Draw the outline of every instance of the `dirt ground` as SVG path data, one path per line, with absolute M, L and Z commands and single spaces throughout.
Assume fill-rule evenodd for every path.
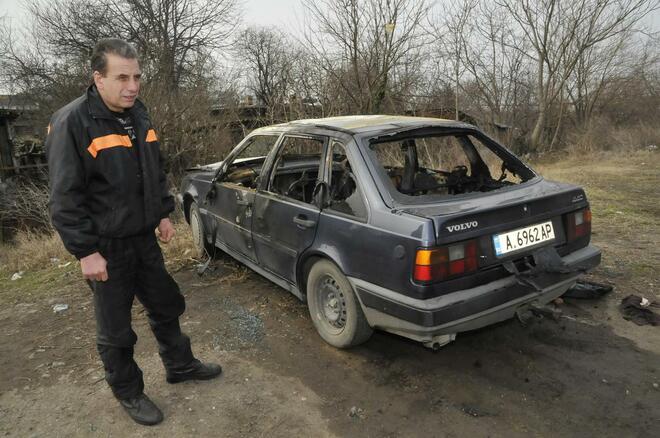
M 56 274 L 0 283 L 0 435 L 22 437 L 108 436 L 347 437 L 459 437 L 572 436 L 657 437 L 660 426 L 660 328 L 636 325 L 622 318 L 617 308 L 622 298 L 632 293 L 660 301 L 658 281 L 660 231 L 659 210 L 660 165 L 654 156 L 649 170 L 617 183 L 621 170 L 637 168 L 650 158 L 640 155 L 621 163 L 599 160 L 577 172 L 568 170 L 574 162 L 542 166 L 544 175 L 586 184 L 594 215 L 594 242 L 604 248 L 603 263 L 589 278 L 616 287 L 613 292 L 601 300 L 567 300 L 558 306 L 564 314 L 558 321 L 539 319 L 524 327 L 514 320 L 458 336 L 456 341 L 436 352 L 405 339 L 378 331 L 364 346 L 342 352 L 325 344 L 314 330 L 305 305 L 291 295 L 234 262 L 221 258 L 213 262 L 212 269 L 199 278 L 192 262 L 178 267 L 174 274 L 186 296 L 188 306 L 181 325 L 191 337 L 197 357 L 223 364 L 223 377 L 213 381 L 168 385 L 142 306 L 134 307 L 134 326 L 139 338 L 135 355 L 145 374 L 146 391 L 167 416 L 161 426 L 145 427 L 134 424 L 114 400 L 103 379 L 103 371 L 95 350 L 93 313 L 90 291 L 79 279 L 76 265 L 48 268 Z M 33 281 L 38 277 L 40 286 L 22 290 L 17 283 Z M 633 194 L 643 184 L 653 188 L 641 197 Z M 68 310 L 55 314 L 54 304 L 69 304 Z

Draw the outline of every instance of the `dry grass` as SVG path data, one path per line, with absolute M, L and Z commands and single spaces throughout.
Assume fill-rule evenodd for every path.
M 68 262 L 74 262 L 75 258 L 66 251 L 59 237 L 57 234 L 51 235 L 25 231 L 17 234 L 13 243 L 9 244 L 2 244 L 2 251 L 0 255 L 0 272 L 7 272 L 28 271 L 46 269 L 54 265 L 61 264 Z
M 591 205 L 593 216 L 593 242 L 603 249 L 603 263 L 599 269 L 612 272 L 639 283 L 639 287 L 654 288 L 657 282 L 657 269 L 660 264 L 660 151 L 639 150 L 626 153 L 600 152 L 584 154 L 577 154 L 553 163 L 540 163 L 533 167 L 548 179 L 574 183 L 584 187 Z
M 69 262 L 76 262 L 75 258 L 67 252 L 62 243 L 58 234 L 49 235 L 30 232 L 19 232 L 12 244 L 2 244 L 0 256 L 0 273 L 47 269 L 55 265 L 59 265 Z M 179 222 L 174 224 L 177 232 L 175 237 L 170 243 L 161 245 L 165 257 L 169 266 L 177 267 L 181 264 L 190 262 L 193 251 L 189 227 L 185 222 Z
M 32 295 L 40 295 L 51 294 L 58 289 L 69 287 L 86 287 L 82 280 L 78 261 L 67 252 L 57 234 L 48 235 L 25 232 L 19 232 L 13 244 L 0 244 L 0 302 L 15 301 L 19 299 L 29 300 Z M 174 223 L 177 233 L 174 239 L 168 244 L 161 244 L 167 266 L 170 271 L 176 271 L 199 261 L 192 258 L 194 253 L 190 236 L 190 229 L 185 221 L 179 221 Z M 22 276 L 20 280 L 12 281 L 11 276 L 20 271 Z
M 182 219 L 174 223 L 176 234 L 173 240 L 166 244 L 161 244 L 161 246 L 168 269 L 176 271 L 183 267 L 199 261 L 194 258 L 195 253 L 189 225 Z
M 612 122 L 604 118 L 594 118 L 586 128 L 572 130 L 567 139 L 571 151 L 582 153 L 593 153 L 597 154 L 601 151 L 617 151 L 618 154 L 627 153 L 635 153 L 652 145 L 660 145 L 660 128 L 654 123 L 652 124 L 641 122 L 629 125 L 625 127 L 613 125 Z

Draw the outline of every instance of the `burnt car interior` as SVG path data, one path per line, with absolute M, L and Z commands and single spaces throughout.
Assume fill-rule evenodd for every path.
M 306 203 L 312 203 L 314 190 L 318 180 L 320 164 L 322 160 L 324 141 L 318 138 L 298 136 L 285 136 L 282 146 L 278 152 L 269 183 L 268 191 Z
M 251 189 L 256 189 L 259 183 L 260 173 L 267 156 L 269 152 L 276 143 L 279 137 L 276 135 L 257 135 L 250 138 L 237 155 L 232 158 L 227 168 L 223 171 L 223 165 L 219 167 L 214 177 L 213 181 L 226 182 L 242 186 Z
M 278 161 L 270 186 L 270 191 L 303 202 L 312 203 L 313 193 L 318 177 L 319 163 L 319 159 L 310 159 L 310 157 L 303 155 L 289 155 L 284 159 Z
M 322 202 L 325 207 L 350 215 L 360 217 L 366 217 L 366 208 L 359 192 L 344 146 L 337 142 L 333 142 L 332 149 L 332 171 L 326 194 L 323 201 L 315 197 L 316 191 L 319 187 L 319 171 L 323 156 L 323 142 L 317 139 L 298 137 L 285 138 L 285 143 L 276 159 L 268 190 L 286 197 L 307 203 Z
M 474 192 L 488 192 L 529 180 L 535 176 L 531 170 L 507 151 L 465 132 L 457 132 L 452 134 L 408 135 L 401 135 L 393 139 L 371 141 L 370 148 L 375 154 L 377 161 L 385 170 L 389 180 L 399 193 L 410 196 L 431 195 L 455 195 Z
M 319 172 L 323 151 L 323 141 L 316 138 L 290 136 L 284 138 L 283 144 L 278 153 L 270 176 L 267 191 L 305 203 L 313 203 L 319 179 Z M 344 146 L 336 142 L 333 146 L 332 174 L 326 201 L 327 206 L 347 214 L 358 215 L 364 210 L 362 201 L 356 199 L 357 186 Z M 258 140 L 250 144 L 234 158 L 220 177 L 219 182 L 226 182 L 254 190 L 259 186 L 263 167 L 266 157 L 253 155 L 263 153 L 263 140 Z
M 224 182 L 228 182 L 252 189 L 256 189 L 259 181 L 259 175 L 265 159 L 265 157 L 260 157 L 244 160 L 235 160 L 228 168 L 221 180 Z

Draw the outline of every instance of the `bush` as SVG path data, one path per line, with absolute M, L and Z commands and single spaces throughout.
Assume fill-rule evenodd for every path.
M 660 145 L 660 126 L 642 122 L 626 126 L 613 126 L 611 122 L 605 118 L 595 118 L 586 128 L 580 129 L 575 129 L 567 135 L 567 147 L 571 152 L 586 153 L 600 151 L 607 151 L 628 152 L 638 150 L 645 149 L 652 145 Z

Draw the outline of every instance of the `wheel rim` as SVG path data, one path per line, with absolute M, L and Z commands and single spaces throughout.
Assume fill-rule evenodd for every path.
M 191 230 L 192 236 L 198 251 L 200 254 L 203 250 L 201 239 L 201 233 L 200 228 L 199 218 L 196 212 L 193 212 L 192 215 L 191 226 Z
M 323 319 L 324 323 L 336 330 L 342 331 L 346 324 L 346 298 L 344 293 L 335 280 L 335 279 L 327 275 L 322 278 L 318 289 L 318 293 L 320 310 L 320 314 Z

